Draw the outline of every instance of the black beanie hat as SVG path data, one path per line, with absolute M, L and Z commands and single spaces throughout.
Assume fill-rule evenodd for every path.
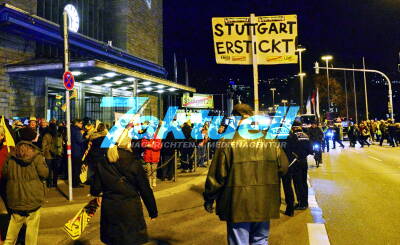
M 19 130 L 20 135 L 20 139 L 26 141 L 32 141 L 36 138 L 37 134 L 33 129 L 29 127 L 26 127 Z

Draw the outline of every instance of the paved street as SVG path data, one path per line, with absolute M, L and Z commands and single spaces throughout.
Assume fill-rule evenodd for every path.
M 361 148 L 356 148 L 337 149 L 324 156 L 325 163 L 319 168 L 311 167 L 309 172 L 318 203 L 322 209 L 326 224 L 327 230 L 331 243 L 336 245 L 359 244 L 379 244 L 390 245 L 399 244 L 400 236 L 398 229 L 400 225 L 400 217 L 398 209 L 400 202 L 399 196 L 400 190 L 400 148 L 374 146 Z
M 400 204 L 398 196 L 400 189 L 399 181 L 400 165 L 398 156 L 400 152 L 399 148 L 372 146 L 363 148 L 350 148 L 331 150 L 330 154 L 324 154 L 324 164 L 319 168 L 315 168 L 312 157 L 309 160 L 311 184 L 315 192 L 318 204 L 322 211 L 330 243 L 336 245 L 359 244 L 398 244 L 400 235 L 397 231 L 400 224 L 398 213 L 396 209 Z M 156 192 L 157 202 L 159 209 L 159 218 L 151 222 L 147 219 L 149 233 L 153 244 L 226 244 L 225 238 L 226 234 L 224 222 L 220 222 L 215 214 L 208 214 L 203 210 L 202 201 L 203 182 L 206 172 L 188 177 L 198 181 L 187 182 L 185 188 L 175 187 L 173 183 L 168 183 L 166 189 L 160 187 L 161 191 Z M 309 244 L 309 232 L 307 228 L 307 223 L 313 223 L 312 213 L 308 210 L 296 213 L 295 217 L 290 218 L 282 214 L 281 219 L 272 221 L 270 244 L 295 245 Z M 77 211 L 80 205 L 74 205 L 66 211 L 45 211 L 46 215 L 42 220 L 40 235 L 40 244 L 72 244 L 60 227 Z M 90 244 L 101 244 L 99 237 L 99 212 L 94 218 L 81 240 Z M 286 208 L 282 205 L 282 211 Z

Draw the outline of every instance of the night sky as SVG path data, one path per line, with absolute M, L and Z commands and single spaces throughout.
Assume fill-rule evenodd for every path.
M 266 0 L 215 0 L 211 1 L 177 0 L 170 1 L 164 0 L 164 64 L 169 73 L 169 78 L 173 80 L 173 52 L 177 53 L 179 82 L 184 84 L 184 59 L 188 58 L 190 85 L 197 88 L 201 92 L 215 92 L 224 90 L 229 79 L 240 79 L 242 83 L 250 85 L 252 81 L 252 66 L 224 65 L 217 65 L 214 56 L 211 17 L 230 17 L 249 16 L 250 12 L 259 16 L 293 14 L 298 14 L 298 43 L 307 48 L 303 61 L 305 72 L 309 74 L 314 74 L 313 63 L 326 53 L 334 56 L 333 64 L 337 67 L 342 66 L 351 67 L 352 63 L 358 67 L 362 66 L 362 56 L 365 56 L 367 68 L 379 69 L 387 73 L 392 80 L 398 79 L 399 75 L 397 71 L 398 55 L 400 48 L 400 5 L 398 0 L 298 0 L 294 1 L 282 0 L 278 1 Z M 280 65 L 276 66 L 259 66 L 260 79 L 296 74 L 298 70 L 298 65 Z M 387 90 L 382 87 L 382 96 L 386 96 Z

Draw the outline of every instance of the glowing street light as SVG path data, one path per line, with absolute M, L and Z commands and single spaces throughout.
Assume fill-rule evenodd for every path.
M 272 90 L 273 100 L 273 105 L 275 105 L 275 98 L 274 100 L 276 88 L 270 88 L 271 92 Z
M 329 112 L 331 111 L 330 107 L 331 109 L 330 96 L 330 88 L 329 71 L 329 64 L 328 66 L 329 61 L 333 59 L 334 58 L 330 55 L 325 55 L 320 58 L 326 62 L 327 81 L 328 83 L 327 89 L 328 105 L 328 110 Z

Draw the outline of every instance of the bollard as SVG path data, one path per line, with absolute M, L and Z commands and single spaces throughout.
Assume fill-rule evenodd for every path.
M 173 181 L 176 182 L 177 172 L 177 167 L 178 159 L 177 161 L 178 155 L 177 150 L 175 150 L 174 153 L 174 172 Z

